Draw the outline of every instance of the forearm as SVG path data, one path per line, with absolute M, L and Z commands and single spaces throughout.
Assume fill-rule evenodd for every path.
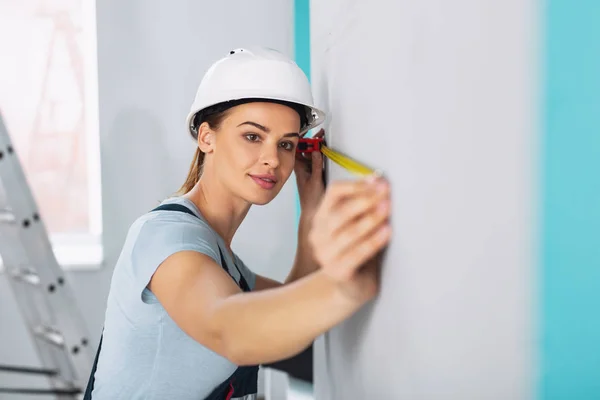
M 304 215 L 302 215 L 300 219 L 298 231 L 298 237 L 296 253 L 294 264 L 284 283 L 287 284 L 293 282 L 318 270 L 318 265 L 312 254 L 312 250 L 308 243 L 307 237 L 311 221 L 311 217 Z
M 299 243 L 298 249 L 296 253 L 294 264 L 290 272 L 285 280 L 284 284 L 288 284 L 309 275 L 314 272 L 318 270 L 318 265 L 311 255 L 309 250 L 302 248 Z
M 335 283 L 320 271 L 295 282 L 278 288 L 264 291 L 238 294 L 223 300 L 214 311 L 211 323 L 218 328 L 228 358 L 240 365 L 253 365 L 272 362 L 290 357 L 302 351 L 318 336 L 325 332 L 355 312 L 361 305 L 346 299 L 338 290 Z

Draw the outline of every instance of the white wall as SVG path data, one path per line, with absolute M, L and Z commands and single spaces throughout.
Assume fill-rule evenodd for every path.
M 472 0 L 369 1 L 315 0 L 311 1 L 312 79 L 318 101 L 330 114 L 328 141 L 334 147 L 384 172 L 392 184 L 394 237 L 383 266 L 381 296 L 351 319 L 332 330 L 318 345 L 316 387 L 318 400 L 391 399 L 429 400 L 442 399 L 530 399 L 534 375 L 532 369 L 532 248 L 534 149 L 535 38 L 537 9 L 533 0 L 510 0 L 495 2 Z M 334 166 L 331 179 L 347 176 Z
M 293 4 L 292 0 L 214 1 L 105 0 L 97 3 L 99 104 L 101 147 L 102 200 L 105 260 L 104 268 L 96 272 L 82 271 L 70 272 L 67 277 L 74 287 L 79 305 L 85 316 L 95 348 L 103 322 L 105 302 L 112 271 L 130 223 L 141 214 L 153 208 L 158 202 L 177 190 L 185 178 L 194 150 L 194 143 L 185 131 L 185 118 L 201 77 L 210 64 L 233 48 L 257 44 L 275 48 L 293 56 Z M 295 218 L 294 181 L 290 180 L 278 198 L 268 206 L 252 209 L 234 241 L 234 249 L 256 272 L 280 279 L 284 277 L 291 266 L 295 250 Z M 24 327 L 4 281 L 0 279 L 0 363 L 36 364 L 36 357 L 24 334 Z M 0 375 L 0 386 L 15 383 L 12 376 Z
M 100 113 L 102 138 L 102 176 L 105 219 L 105 247 L 110 257 L 117 254 L 129 223 L 141 213 L 155 206 L 159 200 L 176 190 L 185 178 L 195 146 L 185 131 L 185 117 L 203 73 L 213 61 L 225 55 L 230 49 L 255 44 L 271 46 L 291 55 L 293 26 L 292 4 L 288 1 L 263 0 L 254 2 L 234 1 L 225 2 L 163 1 L 102 2 L 98 10 L 99 21 L 107 21 L 99 34 Z M 251 212 L 240 231 L 235 248 L 246 259 L 248 264 L 263 272 L 269 272 L 264 262 L 280 251 L 293 253 L 294 245 L 277 240 L 287 236 L 270 225 L 267 221 L 290 221 L 276 224 L 280 230 L 294 228 L 294 211 L 293 188 L 289 183 L 281 196 L 269 206 Z M 254 245 L 261 246 L 262 254 L 253 250 Z M 264 233 L 266 240 L 254 240 Z

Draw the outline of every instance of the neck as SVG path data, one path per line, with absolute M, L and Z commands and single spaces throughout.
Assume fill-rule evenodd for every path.
M 220 181 L 209 176 L 202 175 L 199 181 L 190 192 L 183 196 L 193 202 L 198 208 L 208 223 L 224 240 L 229 250 L 231 250 L 231 243 L 235 233 L 241 224 L 252 205 L 240 198 L 233 196 Z

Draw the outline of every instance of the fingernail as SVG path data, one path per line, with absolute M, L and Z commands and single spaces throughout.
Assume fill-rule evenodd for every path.
M 364 178 L 364 182 L 367 184 L 371 185 L 375 183 L 376 183 L 376 177 L 375 177 L 371 175 Z

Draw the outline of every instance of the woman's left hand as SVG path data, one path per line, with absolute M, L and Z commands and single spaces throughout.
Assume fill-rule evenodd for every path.
M 296 259 L 292 270 L 286 280 L 286 283 L 292 282 L 317 270 L 319 266 L 313 256 L 313 252 L 308 240 L 308 234 L 312 225 L 314 216 L 320 204 L 325 192 L 325 185 L 323 179 L 323 156 L 319 151 L 303 154 L 297 152 L 294 170 L 295 172 L 301 208 L 301 214 L 298 226 L 298 237 Z M 325 131 L 321 129 L 313 138 L 322 138 Z
M 319 151 L 303 154 L 299 152 L 296 156 L 296 160 L 294 169 L 298 188 L 300 202 L 301 206 L 302 216 L 310 218 L 316 211 L 325 191 L 325 185 L 323 179 L 323 156 Z M 324 135 L 324 131 L 322 128 L 317 134 L 312 137 L 321 139 Z

